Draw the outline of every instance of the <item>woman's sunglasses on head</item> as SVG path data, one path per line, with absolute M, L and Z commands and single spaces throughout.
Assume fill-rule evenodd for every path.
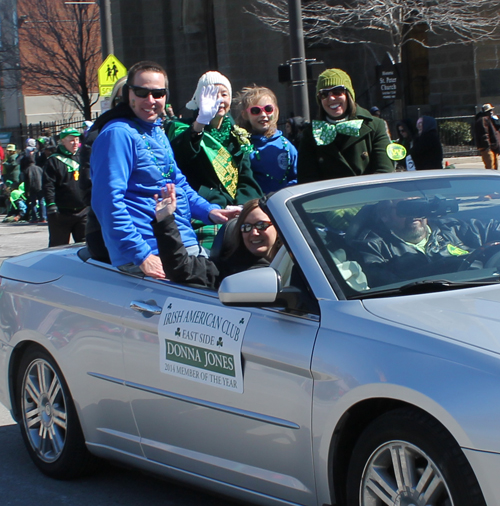
M 262 113 L 260 112 L 264 112 L 267 114 L 271 114 L 273 113 L 275 108 L 272 104 L 269 104 L 262 107 L 260 106 L 254 106 L 247 108 L 247 112 L 248 112 L 253 115 L 258 115 Z
M 241 232 L 244 233 L 250 233 L 254 227 L 257 231 L 263 231 L 267 229 L 268 227 L 272 226 L 272 222 L 263 221 L 259 221 L 253 224 L 247 223 L 243 223 L 240 227 Z
M 166 88 L 156 89 L 152 89 L 140 87 L 132 85 L 129 85 L 129 87 L 134 93 L 137 97 L 142 98 L 146 98 L 150 93 L 154 99 L 160 99 L 164 97 L 168 94 L 168 90 Z
M 331 96 L 338 97 L 346 93 L 347 90 L 345 86 L 336 86 L 334 87 L 320 90 L 319 95 L 321 99 L 325 99 Z

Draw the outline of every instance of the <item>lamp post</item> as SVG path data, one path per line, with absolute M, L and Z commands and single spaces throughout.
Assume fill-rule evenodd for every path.
M 290 35 L 291 55 L 290 63 L 291 65 L 291 72 L 294 109 L 295 114 L 303 117 L 306 121 L 310 121 L 310 114 L 308 98 L 307 79 L 307 71 L 305 53 L 304 37 L 301 12 L 301 0 L 288 0 L 289 10 Z
M 111 14 L 111 5 L 110 0 L 100 0 L 101 31 L 101 36 L 102 52 L 103 60 L 109 55 L 114 53 L 114 49 L 112 29 Z

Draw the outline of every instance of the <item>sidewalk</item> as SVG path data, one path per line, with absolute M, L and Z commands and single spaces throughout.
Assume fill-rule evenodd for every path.
M 4 259 L 19 255 L 26 252 L 42 249 L 48 247 L 48 228 L 46 224 L 32 224 L 24 222 L 10 223 L 1 223 L 5 215 L 1 213 L 0 218 L 0 264 Z
M 455 165 L 455 168 L 471 169 L 476 168 L 480 169 L 484 169 L 484 165 L 480 156 L 469 156 L 465 157 L 461 157 L 445 158 L 444 163 L 445 165 L 447 161 L 451 165 Z

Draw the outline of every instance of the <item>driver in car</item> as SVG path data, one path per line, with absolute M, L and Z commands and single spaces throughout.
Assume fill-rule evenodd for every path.
M 470 255 L 475 251 L 492 242 L 500 241 L 500 223 L 491 219 L 486 225 L 475 218 L 467 222 L 444 216 L 448 213 L 458 210 L 458 203 L 436 197 L 432 200 L 417 198 L 379 202 L 375 207 L 375 213 L 369 212 L 372 218 L 365 223 L 354 236 L 347 234 L 348 243 L 359 256 L 359 260 L 368 279 L 369 286 L 373 287 L 413 280 L 419 278 L 453 272 L 466 268 L 483 268 L 481 255 Z

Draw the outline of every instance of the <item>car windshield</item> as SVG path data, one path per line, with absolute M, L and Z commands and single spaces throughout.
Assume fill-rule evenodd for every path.
M 299 198 L 292 204 L 304 226 L 307 238 L 333 287 L 342 290 L 346 298 L 360 298 L 375 296 L 416 293 L 474 286 L 500 281 L 500 179 L 497 175 L 463 176 L 418 178 L 387 182 L 379 182 L 320 192 Z

